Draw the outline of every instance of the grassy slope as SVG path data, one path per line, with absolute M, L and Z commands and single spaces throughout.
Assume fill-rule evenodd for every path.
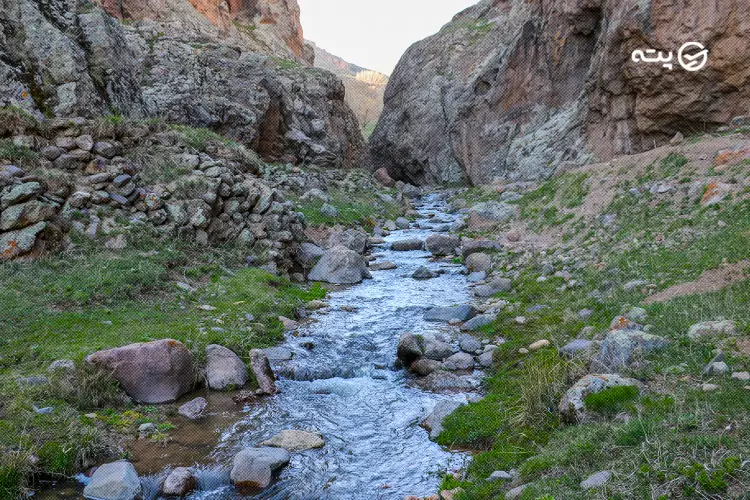
M 496 354 L 496 367 L 486 382 L 487 398 L 460 409 L 448 418 L 439 443 L 479 450 L 468 470 L 468 481 L 460 482 L 447 476 L 443 488 L 464 487 L 463 498 L 502 498 L 509 485 L 484 481 L 495 470 L 518 469 L 522 476 L 520 483 L 531 483 L 521 498 L 742 498 L 750 486 L 750 471 L 741 465 L 750 455 L 750 395 L 742 382 L 721 376 L 710 381 L 721 386 L 717 392 L 703 393 L 698 386 L 708 379 L 700 374 L 717 346 L 732 354 L 732 341 L 690 342 L 684 334 L 689 326 L 699 321 L 724 317 L 738 321 L 744 334 L 750 333 L 750 277 L 715 293 L 680 298 L 646 307 L 654 332 L 670 339 L 672 345 L 643 368 L 627 374 L 648 382 L 649 392 L 634 400 L 609 402 L 629 418 L 613 419 L 606 403 L 594 422 L 572 426 L 560 424 L 555 407 L 565 389 L 586 371 L 579 363 L 562 360 L 554 349 L 579 336 L 584 325 L 594 327 L 594 332 L 605 332 L 613 317 L 640 303 L 645 298 L 640 288 L 625 293 L 621 284 L 638 278 L 657 285 L 657 290 L 698 277 L 704 270 L 750 258 L 750 202 L 746 199 L 705 208 L 679 203 L 661 202 L 647 193 L 641 200 L 626 193 L 633 181 L 623 181 L 621 191 L 603 213 L 618 215 L 619 226 L 609 231 L 567 215 L 565 209 L 580 206 L 587 193 L 584 175 L 572 173 L 553 179 L 517 202 L 530 228 L 538 230 L 567 223 L 569 239 L 575 238 L 574 246 L 597 249 L 598 263 L 573 274 L 581 286 L 561 291 L 562 277 L 538 282 L 539 268 L 510 253 L 503 258 L 522 272 L 513 292 L 499 296 L 516 305 L 483 332 L 490 338 L 501 336 L 508 340 Z M 635 182 L 684 179 L 687 159 L 670 154 L 653 169 L 652 179 L 637 178 Z M 589 475 L 605 468 L 616 475 L 605 490 L 582 491 L 578 484 Z M 750 368 L 750 358 L 735 352 L 726 361 L 735 372 Z M 553 347 L 523 355 L 518 350 L 541 338 L 550 339 Z M 495 199 L 497 194 L 475 189 L 467 194 L 471 200 Z M 594 311 L 585 322 L 576 313 L 585 307 Z M 527 307 L 543 304 L 549 307 L 537 312 L 527 313 Z M 514 321 L 519 314 L 529 319 L 523 326 Z M 588 295 L 595 290 L 604 298 L 598 300 Z M 747 175 L 747 166 L 736 173 Z

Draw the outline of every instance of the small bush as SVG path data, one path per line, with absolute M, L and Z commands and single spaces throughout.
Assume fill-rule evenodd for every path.
M 23 167 L 32 167 L 36 165 L 39 159 L 37 154 L 26 146 L 18 145 L 7 139 L 0 140 L 0 159 L 4 159 Z
M 584 400 L 587 409 L 598 413 L 610 415 L 618 413 L 627 407 L 627 405 L 637 398 L 639 394 L 639 389 L 634 386 L 617 386 L 587 396 Z

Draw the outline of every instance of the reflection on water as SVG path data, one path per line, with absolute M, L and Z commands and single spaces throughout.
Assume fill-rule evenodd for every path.
M 207 461 L 223 465 L 197 466 L 199 490 L 189 498 L 197 500 L 242 498 L 228 483 L 228 468 L 233 456 L 243 447 L 255 445 L 284 429 L 318 430 L 326 440 L 325 448 L 294 454 L 290 465 L 283 470 L 277 483 L 256 497 L 265 499 L 362 498 L 402 499 L 406 495 L 426 495 L 434 492 L 440 481 L 440 472 L 464 466 L 466 455 L 448 452 L 430 441 L 419 423 L 440 400 L 457 396 L 426 393 L 410 384 L 409 375 L 394 368 L 398 338 L 405 331 L 420 333 L 450 333 L 448 326 L 425 322 L 421 316 L 429 306 L 465 303 L 470 300 L 465 280 L 458 265 L 430 261 L 428 252 L 394 252 L 383 248 L 378 259 L 395 262 L 399 269 L 373 272 L 373 279 L 345 290 L 331 293 L 329 310 L 316 314 L 315 321 L 303 327 L 298 336 L 290 336 L 284 346 L 295 352 L 292 361 L 276 363 L 274 367 L 281 376 L 279 395 L 248 405 L 242 418 L 221 433 L 218 446 L 208 453 Z M 424 217 L 413 230 L 392 232 L 387 241 L 413 237 L 426 238 L 436 226 L 441 228 L 453 220 L 435 199 L 427 199 L 420 212 Z M 418 281 L 409 277 L 421 265 L 448 271 L 433 280 Z M 143 478 L 146 500 L 157 498 L 161 474 Z M 62 495 L 43 498 L 67 498 Z

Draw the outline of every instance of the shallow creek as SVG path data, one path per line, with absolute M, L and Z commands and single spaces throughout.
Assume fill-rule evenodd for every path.
M 394 252 L 384 247 L 374 251 L 378 261 L 392 261 L 399 267 L 393 271 L 373 271 L 373 278 L 359 285 L 330 293 L 330 307 L 312 315 L 312 321 L 302 327 L 296 336 L 290 335 L 282 346 L 293 353 L 292 360 L 271 362 L 279 377 L 280 395 L 246 404 L 230 422 L 225 416 L 204 422 L 206 433 L 214 433 L 207 449 L 195 448 L 177 460 L 164 453 L 161 464 L 189 466 L 195 464 L 200 489 L 188 497 L 195 500 L 220 500 L 242 498 L 228 482 L 232 457 L 243 447 L 253 446 L 285 429 L 318 430 L 327 442 L 322 449 L 293 453 L 291 464 L 282 470 L 278 481 L 254 498 L 273 499 L 402 499 L 407 495 L 427 495 L 435 492 L 441 473 L 465 465 L 468 455 L 449 452 L 429 440 L 427 432 L 418 425 L 441 399 L 466 397 L 458 394 L 441 395 L 422 391 L 413 384 L 411 375 L 394 367 L 399 336 L 405 331 L 455 336 L 455 329 L 446 325 L 424 321 L 423 312 L 429 308 L 470 302 L 470 294 L 460 266 L 449 262 L 430 262 L 428 251 Z M 427 198 L 420 209 L 421 218 L 408 230 L 393 231 L 386 242 L 409 238 L 423 239 L 453 221 L 437 198 Z M 166 472 L 153 474 L 153 459 L 139 463 L 137 453 L 135 464 L 143 478 L 145 500 L 158 499 L 158 487 Z M 41 498 L 79 498 L 81 487 L 68 484 L 41 494 Z M 437 278 L 423 281 L 413 280 L 410 275 L 421 265 L 445 272 Z M 200 430 L 191 423 L 191 433 Z M 195 462 L 183 463 L 187 456 Z

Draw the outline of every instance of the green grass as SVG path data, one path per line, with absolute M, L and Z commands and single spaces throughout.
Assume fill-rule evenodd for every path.
M 4 159 L 17 165 L 17 166 L 26 168 L 36 166 L 39 160 L 37 153 L 25 146 L 14 144 L 11 140 L 5 139 L 0 139 L 0 159 Z
M 576 217 L 570 210 L 580 207 L 588 194 L 589 188 L 587 182 L 589 175 L 585 173 L 565 173 L 543 183 L 539 188 L 526 194 L 515 203 L 519 205 L 521 212 L 521 217 L 528 220 L 532 229 L 539 230 L 564 223 Z
M 640 290 L 624 291 L 621 284 L 636 278 L 656 284 L 658 290 L 697 278 L 704 270 L 750 258 L 750 205 L 747 201 L 710 210 L 659 205 L 646 208 L 631 202 L 611 208 L 623 218 L 622 226 L 600 244 L 597 260 L 605 266 L 589 266 L 573 273 L 581 287 L 561 289 L 564 279 L 552 277 L 537 282 L 540 267 L 532 262 L 516 262 L 518 255 L 508 252 L 502 257 L 521 271 L 512 291 L 497 295 L 515 306 L 500 313 L 496 322 L 482 330 L 488 339 L 500 335 L 507 340 L 495 353 L 496 367 L 485 382 L 486 398 L 461 408 L 445 420 L 445 429 L 437 440 L 444 445 L 477 450 L 465 481 L 445 480 L 443 486 L 465 488 L 464 499 L 502 498 L 509 486 L 484 481 L 495 470 L 520 469 L 523 483 L 533 484 L 521 498 L 637 498 L 734 498 L 750 486 L 750 472 L 737 466 L 750 454 L 750 402 L 743 382 L 724 378 L 714 378 L 721 390 L 704 394 L 699 387 L 701 373 L 716 347 L 722 347 L 733 370 L 749 370 L 750 358 L 731 354 L 733 342 L 724 340 L 692 342 L 684 334 L 693 323 L 723 317 L 737 321 L 743 336 L 750 334 L 750 276 L 716 292 L 687 296 L 645 306 L 653 332 L 671 340 L 668 348 L 649 357 L 650 364 L 622 373 L 647 382 L 649 389 L 643 396 L 633 388 L 616 388 L 586 398 L 592 420 L 575 426 L 563 426 L 557 419 L 556 404 L 571 381 L 584 373 L 576 364 L 565 364 L 552 348 L 521 355 L 519 349 L 545 337 L 556 348 L 579 336 L 583 326 L 594 326 L 594 332 L 605 332 L 611 319 L 644 300 Z M 560 193 L 560 183 L 547 183 L 520 202 L 528 211 L 554 203 L 574 205 L 581 199 L 580 181 L 567 183 L 567 194 Z M 582 491 L 578 484 L 592 473 L 605 469 L 616 472 L 605 493 Z M 680 244 L 657 246 L 653 244 L 659 232 Z M 585 322 L 576 313 L 586 307 L 594 312 Z M 677 240 L 684 227 L 691 228 L 691 239 Z M 529 314 L 525 309 L 542 303 L 548 307 Z M 528 317 L 523 326 L 514 322 L 519 313 Z M 684 363 L 684 372 L 673 375 L 672 367 Z M 615 414 L 628 414 L 628 420 L 614 419 Z M 601 298 L 588 296 L 595 289 L 601 291 Z M 625 251 L 618 242 L 630 242 Z M 727 223 L 723 227 L 716 224 L 717 218 Z
M 105 374 L 95 372 L 81 363 L 82 358 L 97 350 L 170 337 L 185 343 L 194 352 L 197 362 L 202 364 L 207 343 L 223 344 L 246 359 L 250 348 L 271 346 L 284 338 L 278 315 L 293 317 L 296 309 L 306 301 L 326 296 L 320 285 L 306 289 L 256 268 L 240 267 L 244 253 L 232 247 L 200 248 L 179 240 L 162 240 L 147 231 L 130 233 L 127 249 L 113 253 L 76 234 L 76 249 L 31 263 L 7 263 L 0 266 L 0 395 L 0 497 L 13 499 L 34 474 L 66 475 L 90 465 L 97 456 L 113 454 L 112 435 L 102 429 L 100 423 L 118 433 L 134 433 L 140 423 L 153 422 L 159 426 L 152 440 L 168 441 L 171 425 L 160 407 L 155 413 L 147 407 L 124 406 L 118 385 Z M 21 387 L 15 381 L 18 376 L 45 374 L 50 361 L 66 358 L 76 360 L 79 366 L 74 376 L 55 375 L 47 386 Z M 186 293 L 173 285 L 176 280 L 190 283 L 197 291 Z M 34 406 L 55 408 L 52 415 L 36 414 Z M 90 419 L 82 415 L 94 410 L 102 418 Z M 209 312 L 198 308 L 199 304 L 213 307 Z M 40 459 L 34 464 L 28 461 L 31 455 Z
M 313 226 L 324 225 L 333 226 L 339 224 L 346 226 L 358 226 L 373 227 L 378 218 L 395 219 L 403 214 L 403 209 L 396 203 L 386 203 L 376 197 L 374 193 L 362 191 L 355 193 L 349 193 L 333 191 L 328 193 L 330 198 L 329 204 L 335 207 L 338 211 L 338 217 L 324 216 L 320 211 L 325 202 L 318 199 L 303 201 L 297 201 L 298 210 L 303 213 L 308 224 Z
M 677 153 L 671 153 L 660 162 L 660 172 L 663 177 L 670 177 L 676 175 L 681 172 L 683 167 L 688 164 L 688 159 L 684 155 Z

